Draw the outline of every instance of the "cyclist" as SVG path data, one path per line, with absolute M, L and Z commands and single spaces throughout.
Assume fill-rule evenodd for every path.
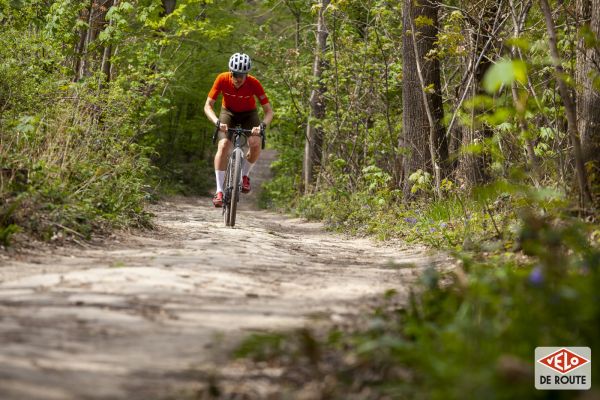
M 249 74 L 251 67 L 251 59 L 247 54 L 235 53 L 229 58 L 229 72 L 224 72 L 218 75 L 208 95 L 204 108 L 205 115 L 215 124 L 219 123 L 220 130 L 217 152 L 214 159 L 214 164 L 217 190 L 213 198 L 214 207 L 222 207 L 223 201 L 223 186 L 228 157 L 233 145 L 227 136 L 227 128 L 238 125 L 245 129 L 252 129 L 252 135 L 248 139 L 248 150 L 242 173 L 242 192 L 247 193 L 251 190 L 249 175 L 260 154 L 261 148 L 260 130 L 268 126 L 274 115 L 271 105 L 259 80 Z M 214 112 L 213 107 L 220 93 L 223 94 L 222 104 L 219 119 Z M 255 97 L 257 97 L 264 111 L 264 118 L 260 123 L 255 101 Z

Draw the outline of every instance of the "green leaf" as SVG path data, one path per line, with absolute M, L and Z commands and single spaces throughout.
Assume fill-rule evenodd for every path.
M 346 166 L 347 162 L 345 160 L 341 159 L 337 159 L 332 162 L 332 163 L 335 167 L 340 168 L 340 169 Z
M 471 143 L 461 146 L 460 150 L 461 154 L 465 154 L 478 155 L 483 153 L 485 149 L 484 143 L 480 142 L 476 142 L 478 143 Z
M 25 116 L 20 118 L 18 123 L 15 129 L 20 132 L 26 134 L 32 133 L 35 131 L 36 125 L 39 120 L 39 118 L 32 116 Z
M 507 45 L 514 46 L 519 48 L 525 51 L 529 51 L 531 45 L 528 39 L 521 37 L 512 37 L 514 38 L 510 38 L 506 41 Z
M 504 107 L 499 107 L 491 114 L 485 115 L 481 117 L 482 121 L 483 121 L 492 126 L 497 126 L 508 121 L 514 114 L 514 110 Z
M 434 22 L 431 18 L 421 15 L 415 18 L 415 26 L 417 27 L 430 26 L 434 26 Z
M 119 8 L 124 11 L 130 11 L 134 10 L 134 8 L 132 4 L 128 2 L 124 2 L 119 5 Z
M 484 88 L 488 93 L 492 94 L 498 91 L 503 86 L 509 85 L 515 81 L 522 83 L 527 83 L 527 66 L 522 60 L 502 60 L 491 67 L 486 74 L 483 81 Z
M 470 111 L 473 109 L 478 110 L 482 110 L 489 109 L 494 107 L 494 103 L 493 98 L 487 95 L 478 95 L 466 100 L 464 103 L 464 108 Z

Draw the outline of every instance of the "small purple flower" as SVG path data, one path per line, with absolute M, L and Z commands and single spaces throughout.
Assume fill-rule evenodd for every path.
M 541 286 L 544 280 L 543 272 L 541 267 L 540 266 L 536 266 L 531 272 L 529 275 L 528 279 L 529 283 L 535 286 Z
M 580 272 L 581 275 L 589 275 L 590 271 L 591 272 L 590 268 L 590 264 L 588 260 L 584 260 L 581 267 Z
M 588 265 L 584 265 L 581 269 L 580 274 L 583 275 L 589 275 L 590 271 L 590 269 Z
M 417 219 L 413 217 L 406 217 L 408 218 L 404 218 L 404 221 L 411 225 L 413 225 L 417 223 Z
M 446 229 L 448 225 L 446 224 L 448 223 L 442 222 L 441 222 L 439 226 L 440 226 L 441 229 Z
M 434 233 L 436 230 L 436 229 L 432 227 L 429 229 L 430 233 Z

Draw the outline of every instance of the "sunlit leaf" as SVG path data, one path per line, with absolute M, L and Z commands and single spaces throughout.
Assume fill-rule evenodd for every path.
M 482 120 L 490 125 L 495 126 L 499 125 L 506 122 L 510 120 L 514 114 L 514 110 L 504 107 L 498 107 L 493 114 L 487 115 L 482 116 Z
M 430 18 L 426 16 L 422 15 L 415 17 L 415 26 L 418 27 L 428 26 L 432 26 L 434 25 L 434 21 Z
M 506 40 L 506 44 L 508 45 L 517 47 L 525 51 L 529 50 L 531 46 L 531 44 L 529 40 L 523 37 L 514 37 Z
M 527 66 L 522 60 L 502 60 L 491 67 L 486 74 L 483 81 L 483 86 L 488 93 L 492 94 L 498 91 L 501 87 L 509 85 L 516 81 L 522 83 L 527 83 Z
M 467 145 L 463 145 L 459 151 L 463 154 L 468 154 L 477 155 L 483 153 L 484 149 L 485 149 L 483 143 L 472 143 Z

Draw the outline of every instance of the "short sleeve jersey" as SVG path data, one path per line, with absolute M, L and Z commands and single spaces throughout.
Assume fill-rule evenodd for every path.
M 256 107 L 254 96 L 258 98 L 261 105 L 266 105 L 269 101 L 264 90 L 258 79 L 249 74 L 241 87 L 237 89 L 234 87 L 232 78 L 230 72 L 225 72 L 218 75 L 208 95 L 209 98 L 216 101 L 219 93 L 223 93 L 223 107 L 233 112 L 242 112 L 254 110 Z

